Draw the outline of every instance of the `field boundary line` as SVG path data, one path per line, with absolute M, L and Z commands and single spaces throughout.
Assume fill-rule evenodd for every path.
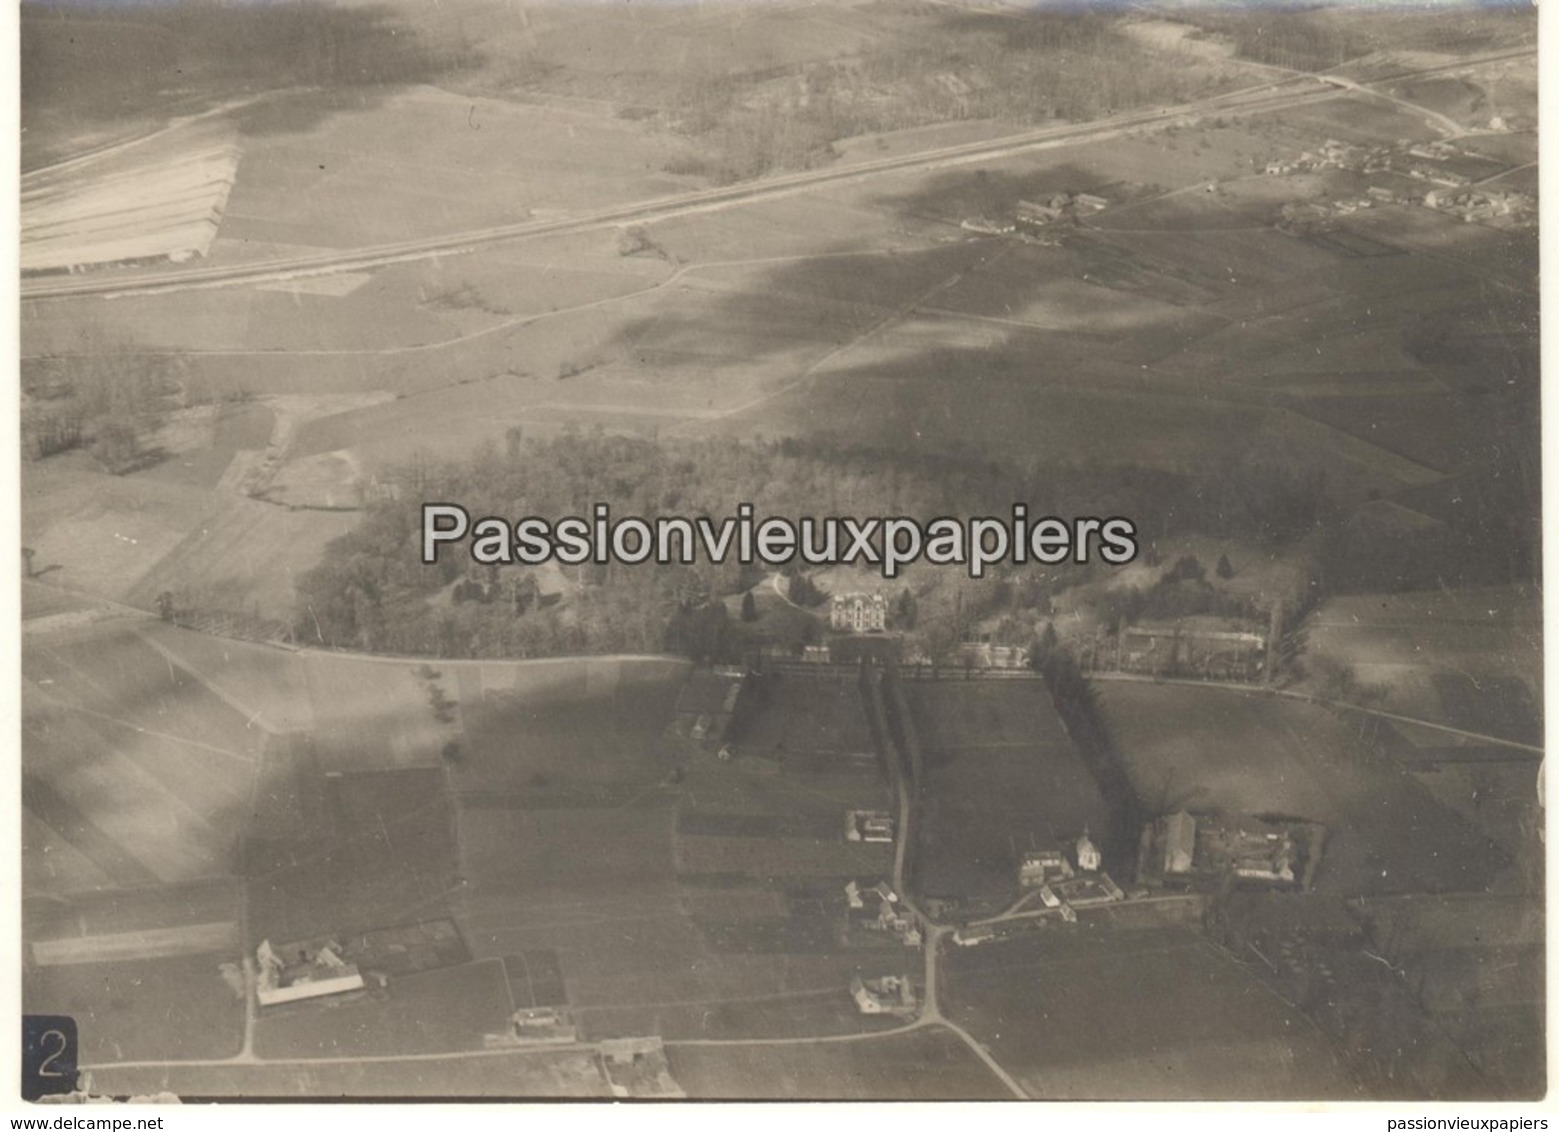
M 249 1059 L 240 1055 L 219 1059 L 133 1060 L 83 1064 L 80 1071 L 198 1068 L 306 1068 L 319 1065 L 341 1065 L 432 1062 L 478 1058 L 599 1053 L 602 1048 L 602 1041 L 571 1043 L 548 1042 L 500 1048 L 412 1054 L 269 1058 L 259 1056 Z M 775 1046 L 782 1045 L 834 1044 L 845 1042 L 878 1040 L 929 1028 L 931 1024 L 916 1021 L 891 1029 L 847 1035 L 806 1036 L 793 1038 L 661 1039 L 664 1047 Z
M 339 1056 L 311 1058 L 267 1058 L 257 1055 L 249 1059 L 239 1055 L 223 1059 L 144 1060 L 84 1064 L 79 1067 L 83 1072 L 140 1069 L 215 1068 L 306 1068 L 316 1065 L 345 1065 L 443 1061 L 461 1059 L 532 1055 L 539 1053 L 597 1053 L 602 1046 L 597 1042 L 567 1044 L 552 1042 L 499 1048 L 412 1054 Z
M 1448 725 L 1287 689 L 1212 681 L 1201 681 L 1176 678 L 1161 678 L 1131 673 L 1091 672 L 1086 674 L 1090 680 L 1148 683 L 1213 689 L 1256 696 L 1275 696 L 1335 709 L 1356 712 L 1445 732 L 1484 743 L 1518 750 L 1539 756 L 1547 755 L 1544 747 L 1474 732 Z
M 938 1023 L 932 1021 L 918 1019 L 898 1027 L 877 1031 L 840 1035 L 808 1036 L 788 1038 L 673 1039 L 663 1039 L 663 1045 L 669 1048 L 678 1046 L 689 1047 L 789 1046 L 800 1045 L 825 1044 L 879 1040 L 930 1028 Z
M 397 664 L 425 664 L 436 667 L 469 665 L 488 666 L 543 666 L 563 663 L 578 664 L 585 662 L 610 663 L 673 662 L 689 667 L 693 664 L 688 658 L 668 653 L 572 654 L 549 657 L 517 658 L 451 658 L 409 654 L 371 653 L 345 649 L 322 648 L 317 646 L 286 646 L 265 642 L 245 642 L 266 647 L 273 647 L 305 657 L 312 656 Z M 216 634 L 202 633 L 217 639 L 229 639 Z
M 571 1013 L 612 1011 L 617 1010 L 654 1009 L 724 1005 L 734 1003 L 754 1003 L 840 994 L 840 988 L 836 984 L 825 987 L 749 996 L 655 1002 L 644 1002 L 613 1004 L 571 1004 L 567 1007 Z
M 813 254 L 757 257 L 689 262 L 681 265 L 668 275 L 650 285 L 564 307 L 510 316 L 492 325 L 431 342 L 382 347 L 298 348 L 274 348 L 234 347 L 140 349 L 113 353 L 117 357 L 166 358 L 183 357 L 388 357 L 429 352 L 458 347 L 505 331 L 523 328 L 542 320 L 591 310 L 608 305 L 646 297 L 666 288 L 686 277 L 708 270 L 842 258 L 880 258 L 893 253 L 867 249 L 856 251 L 817 252 Z M 19 355 L 25 360 L 93 358 L 104 355 L 88 352 L 44 351 Z
M 86 715 L 106 721 L 147 736 L 186 746 L 199 748 L 251 766 L 258 766 L 258 758 L 252 758 L 236 752 L 194 740 L 144 727 L 94 709 L 67 702 L 33 684 L 34 693 L 66 711 Z
M 957 285 L 969 275 L 1006 255 L 1014 245 L 1004 246 L 989 257 L 954 272 L 895 308 L 889 309 L 860 332 L 810 364 L 796 377 L 783 381 L 771 390 L 745 402 L 716 411 L 711 417 L 693 419 L 672 427 L 666 431 L 673 434 L 694 425 L 705 419 L 726 419 L 740 415 L 792 392 L 816 377 L 838 358 L 854 350 L 865 342 L 914 314 L 929 299 Z
M 262 720 L 262 713 L 244 704 L 224 690 L 217 687 L 200 672 L 191 667 L 187 659 L 181 657 L 145 632 L 143 626 L 134 630 L 136 636 L 174 665 L 188 673 L 222 702 L 245 717 L 248 726 L 258 727 L 265 737 L 279 734 Z

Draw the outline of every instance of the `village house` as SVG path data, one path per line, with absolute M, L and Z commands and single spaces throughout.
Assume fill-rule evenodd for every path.
M 1071 864 L 1059 848 L 1027 852 L 1020 863 L 1018 876 L 1020 888 L 1040 887 L 1053 880 L 1070 878 L 1074 872 Z
M 887 812 L 856 810 L 846 811 L 845 822 L 845 840 L 871 843 L 892 843 L 894 835 L 894 820 Z
M 857 974 L 851 979 L 850 990 L 860 1013 L 869 1014 L 911 1015 L 917 1010 L 918 1001 L 909 975 L 888 975 L 872 979 L 864 979 Z
M 906 946 L 919 947 L 923 941 L 917 916 L 905 906 L 891 886 L 884 880 L 866 889 L 853 879 L 846 886 L 845 890 L 848 906 L 848 926 L 854 929 L 897 935 Z

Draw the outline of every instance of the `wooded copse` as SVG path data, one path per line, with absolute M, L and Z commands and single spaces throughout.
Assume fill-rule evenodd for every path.
M 422 563 L 422 503 L 455 502 L 477 517 L 588 515 L 598 501 L 609 503 L 613 513 L 646 519 L 732 515 L 743 502 L 775 516 L 964 516 L 1009 513 L 1016 502 L 1035 514 L 1129 515 L 1156 535 L 1265 531 L 1275 543 L 1309 532 L 1328 507 L 1321 478 L 1254 465 L 1245 479 L 1215 472 L 1196 477 L 1134 467 L 1084 471 L 1038 464 L 1019 469 L 967 457 L 907 455 L 810 441 L 660 440 L 569 430 L 552 438 L 525 438 L 516 430 L 503 448 L 491 443 L 463 462 L 419 460 L 380 476 L 394 484 L 393 498 L 370 505 L 359 528 L 330 546 L 324 561 L 301 580 L 295 627 L 299 640 L 320 645 L 420 655 L 485 657 L 671 651 L 713 659 L 751 642 L 751 625 L 728 613 L 721 599 L 750 590 L 764 571 L 735 561 L 552 566 L 549 594 L 526 566 L 478 567 L 464 554 L 447 554 L 433 566 Z M 790 645 L 817 636 L 815 619 L 786 605 L 782 629 Z M 993 577 L 986 588 L 1039 601 L 1033 586 L 1006 586 Z M 884 589 L 896 598 L 903 585 L 884 582 Z M 805 582 L 795 592 L 816 596 Z
M 698 142 L 701 153 L 674 159 L 667 170 L 729 183 L 775 171 L 809 168 L 832 158 L 834 141 L 958 120 L 993 119 L 1020 125 L 1087 120 L 1149 104 L 1175 104 L 1208 94 L 1237 73 L 1237 67 L 1208 66 L 1205 59 L 1150 48 L 1122 33 L 1115 15 L 1067 13 L 1028 12 L 1021 20 L 979 12 L 949 14 L 934 36 L 912 42 L 889 42 L 850 58 L 810 63 L 793 70 L 733 75 L 720 70 L 688 75 L 667 94 L 663 110 L 675 130 Z
M 21 428 L 23 451 L 29 459 L 37 459 L 78 447 L 85 447 L 107 471 L 121 473 L 142 465 L 151 454 L 148 437 L 166 421 L 180 388 L 181 365 L 174 360 L 137 353 L 130 344 L 95 328 L 82 334 L 80 347 L 69 356 L 24 359 L 21 366 L 22 403 Z

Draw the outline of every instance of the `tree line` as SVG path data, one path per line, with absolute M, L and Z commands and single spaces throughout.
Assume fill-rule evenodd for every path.
M 813 440 L 654 439 L 573 430 L 537 439 L 512 430 L 504 445 L 489 444 L 462 461 L 413 460 L 389 473 L 395 496 L 370 503 L 358 528 L 329 547 L 321 563 L 299 581 L 295 629 L 299 640 L 329 646 L 420 655 L 497 657 L 668 650 L 707 659 L 724 659 L 753 638 L 744 619 L 729 615 L 722 600 L 753 587 L 763 571 L 735 563 L 551 566 L 545 586 L 521 577 L 529 567 L 475 567 L 464 553 L 445 553 L 435 567 L 421 564 L 421 503 L 426 500 L 457 501 L 475 516 L 556 518 L 591 514 L 596 502 L 609 502 L 614 516 L 721 518 L 752 502 L 759 517 L 1004 515 L 1021 501 L 1033 516 L 1087 514 L 1153 515 L 1163 531 L 1214 529 L 1236 516 L 1244 522 L 1257 502 L 1243 499 L 1230 516 L 1221 516 L 1227 493 L 1208 478 L 1143 468 L 1085 469 L 1032 465 L 1020 469 L 958 455 L 927 457 Z M 1288 493 L 1277 493 L 1265 530 L 1289 531 Z M 895 617 L 914 620 L 913 602 L 891 585 Z M 786 631 L 805 641 L 812 618 L 793 610 Z M 806 580 L 790 592 L 805 605 L 820 597 Z M 1319 481 L 1297 477 L 1312 493 L 1322 490 Z M 1322 502 L 1310 499 L 1301 510 L 1318 513 Z
M 132 343 L 90 325 L 78 333 L 79 350 L 71 356 L 23 359 L 20 372 L 22 392 L 21 435 L 24 454 L 34 460 L 76 448 L 87 449 L 107 471 L 118 473 L 139 467 L 156 457 L 151 437 L 168 418 L 181 391 L 182 367 L 176 361 L 137 355 Z
M 781 170 L 809 168 L 833 159 L 835 141 L 957 120 L 996 119 L 1027 126 L 1056 120 L 1083 121 L 1145 105 L 1180 103 L 1209 93 L 1224 77 L 1219 69 L 1188 65 L 1184 57 L 1152 49 L 1123 34 L 1111 14 L 1070 10 L 999 15 L 975 12 L 946 14 L 921 36 L 894 39 L 847 58 L 807 63 L 787 75 L 770 72 L 734 74 L 710 67 L 686 76 L 666 93 L 662 109 L 675 130 L 697 143 L 697 151 L 672 159 L 666 170 L 730 183 Z

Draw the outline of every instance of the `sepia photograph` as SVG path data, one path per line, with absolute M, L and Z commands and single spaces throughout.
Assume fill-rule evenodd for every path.
M 21 1101 L 391 1102 L 583 1100 L 1181 1102 L 1543 1102 L 1548 1092 L 1537 6 L 1511 0 L 19 0 L 18 554 L 19 754 Z

